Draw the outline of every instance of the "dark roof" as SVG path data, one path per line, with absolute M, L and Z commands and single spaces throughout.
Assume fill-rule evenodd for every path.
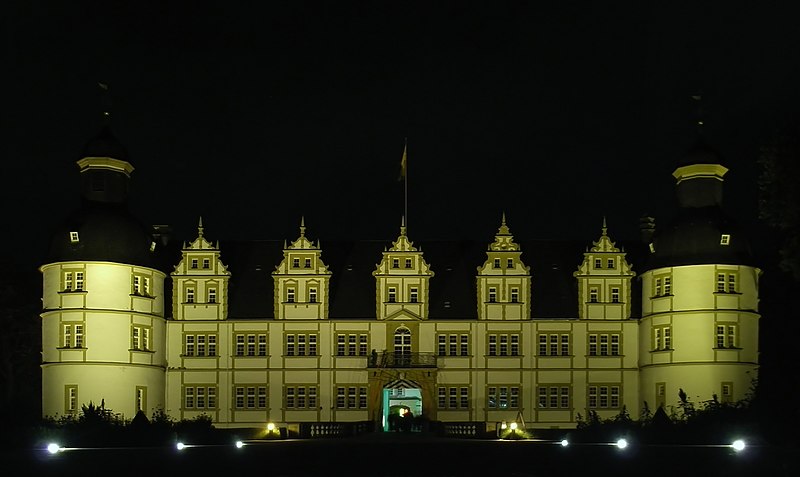
M 88 141 L 84 147 L 81 158 L 86 157 L 108 157 L 129 162 L 129 157 L 126 149 L 111 131 L 110 126 L 106 125 L 96 136 Z
M 723 159 L 718 151 L 707 143 L 704 137 L 702 135 L 687 152 L 685 155 L 680 158 L 677 165 L 678 167 L 696 164 L 719 164 L 724 165 Z
M 756 265 L 748 234 L 718 206 L 696 208 L 688 207 L 679 209 L 672 221 L 665 226 L 657 226 L 653 239 L 654 252 L 648 255 L 646 270 L 671 266 L 710 264 Z M 721 234 L 730 234 L 730 245 L 721 245 Z
M 477 319 L 477 297 L 476 282 L 477 270 L 485 261 L 489 241 L 414 241 L 414 246 L 420 249 L 434 274 L 430 281 L 429 319 Z M 384 249 L 391 246 L 392 240 L 361 240 L 357 241 L 330 241 L 321 243 L 322 259 L 332 273 L 330 284 L 330 319 L 373 319 L 376 315 L 376 281 L 372 273 L 381 260 Z M 531 267 L 532 283 L 532 318 L 576 318 L 578 314 L 577 280 L 572 276 L 582 262 L 584 251 L 592 242 L 532 240 L 516 242 L 521 245 L 523 262 Z M 283 241 L 276 240 L 220 242 L 221 259 L 231 273 L 229 289 L 230 301 L 229 317 L 235 319 L 257 319 L 274 318 L 274 284 L 272 273 L 283 258 Z M 639 302 L 638 281 L 634 277 L 632 294 L 634 317 L 638 317 Z M 171 254 L 169 270 L 180 261 L 180 252 L 174 244 Z M 636 268 L 639 259 L 626 248 L 628 261 Z
M 84 201 L 83 205 L 60 225 L 51 236 L 49 251 L 45 263 L 51 263 L 65 261 L 109 261 L 149 267 L 154 267 L 157 263 L 156 258 L 149 248 L 153 240 L 149 228 L 132 215 L 124 204 Z M 74 243 L 70 240 L 70 232 L 78 232 L 79 241 Z

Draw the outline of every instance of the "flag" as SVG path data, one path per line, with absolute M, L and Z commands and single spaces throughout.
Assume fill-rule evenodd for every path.
M 98 85 L 102 90 L 107 91 L 108 91 L 109 88 L 107 84 L 106 83 L 98 82 Z
M 407 142 L 404 146 L 404 148 L 401 160 L 400 167 L 400 175 L 398 179 L 399 180 L 403 180 L 406 178 L 407 160 Z

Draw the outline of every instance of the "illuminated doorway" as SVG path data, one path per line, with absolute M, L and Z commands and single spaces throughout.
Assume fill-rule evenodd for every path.
M 382 431 L 387 432 L 397 432 L 418 430 L 418 423 L 423 411 L 423 401 L 419 383 L 401 378 L 387 384 L 382 391 Z

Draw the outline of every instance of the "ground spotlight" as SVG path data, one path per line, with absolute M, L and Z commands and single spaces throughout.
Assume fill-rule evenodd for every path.
M 628 445 L 628 443 L 626 439 L 622 438 L 618 440 L 617 439 L 616 446 L 620 449 L 625 449 Z
M 745 449 L 746 445 L 744 441 L 740 439 L 736 439 L 731 445 L 732 448 L 737 452 L 743 451 Z
M 180 442 L 179 441 L 176 445 L 176 449 L 180 451 L 181 450 L 182 450 L 186 447 L 184 443 Z
M 241 440 L 237 440 L 235 443 L 235 445 L 237 448 L 241 448 L 245 445 L 244 444 Z
M 567 439 L 563 439 L 560 441 L 560 445 L 563 447 L 567 447 L 569 444 L 568 440 Z
M 47 451 L 52 454 L 54 454 L 58 452 L 63 449 L 57 444 L 55 443 L 51 443 L 47 445 Z

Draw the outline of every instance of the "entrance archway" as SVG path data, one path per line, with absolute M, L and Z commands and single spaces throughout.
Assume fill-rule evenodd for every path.
M 423 400 L 420 385 L 416 382 L 404 379 L 398 379 L 387 384 L 382 391 L 382 404 L 381 408 L 382 422 L 382 428 L 384 432 L 395 431 L 410 431 L 416 428 L 417 417 L 422 416 L 423 408 Z

